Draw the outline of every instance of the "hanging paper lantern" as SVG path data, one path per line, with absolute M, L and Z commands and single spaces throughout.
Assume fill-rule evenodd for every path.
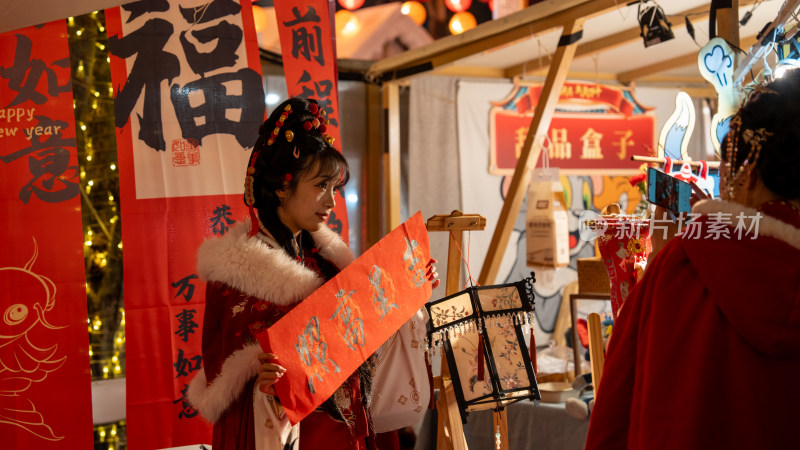
M 253 11 L 253 16 L 256 32 L 258 33 L 265 30 L 267 27 L 267 22 L 268 20 L 266 11 L 261 7 L 257 5 L 253 5 L 252 9 Z
M 337 35 L 348 36 L 355 34 L 360 30 L 361 26 L 360 21 L 356 15 L 356 14 L 348 10 L 340 10 L 335 13 L 335 27 Z
M 427 17 L 427 13 L 425 8 L 422 4 L 417 1 L 411 0 L 403 3 L 401 7 L 401 13 L 411 18 L 416 24 L 421 26 L 425 21 Z
M 449 29 L 452 34 L 456 35 L 473 28 L 477 25 L 477 21 L 473 14 L 469 12 L 465 11 L 454 14 L 449 23 Z
M 348 10 L 354 10 L 359 8 L 364 5 L 365 0 L 338 0 L 339 4 L 344 8 Z
M 455 13 L 459 13 L 468 10 L 471 5 L 472 0 L 445 0 L 445 4 L 449 10 Z

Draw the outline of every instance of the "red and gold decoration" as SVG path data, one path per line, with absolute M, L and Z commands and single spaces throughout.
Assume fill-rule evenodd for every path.
M 609 275 L 611 286 L 610 293 L 613 317 L 616 319 L 618 312 L 633 287 L 642 277 L 652 246 L 650 238 L 650 220 L 636 217 L 607 215 L 596 218 L 597 241 L 603 263 Z

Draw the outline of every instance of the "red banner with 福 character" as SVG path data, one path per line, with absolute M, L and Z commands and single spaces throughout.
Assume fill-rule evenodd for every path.
M 334 0 L 282 0 L 274 3 L 281 46 L 281 50 L 288 93 L 290 97 L 314 98 L 320 102 L 320 107 L 325 111 L 327 120 L 325 133 L 334 138 L 334 146 L 341 151 L 338 92 L 338 75 L 334 23 Z M 345 242 L 349 242 L 349 230 L 346 205 L 342 190 L 340 189 L 336 204 L 327 222 L 328 226 L 339 234 Z
M 430 259 L 428 233 L 420 212 L 417 213 L 382 239 L 258 337 L 264 350 L 278 355 L 278 363 L 288 370 L 276 383 L 275 388 L 288 417 L 293 424 L 297 423 L 332 395 L 347 378 L 426 303 L 431 294 L 431 286 L 426 277 L 426 265 Z
M 106 11 L 112 79 L 115 92 L 115 107 L 124 245 L 123 261 L 126 316 L 127 437 L 130 450 L 154 449 L 211 443 L 211 426 L 185 398 L 189 383 L 202 368 L 202 328 L 205 300 L 205 285 L 196 275 L 196 250 L 206 237 L 225 234 L 235 221 L 247 215 L 242 196 L 248 158 L 266 114 L 259 55 L 250 1 L 225 0 L 199 4 L 156 0 L 130 3 Z
M 0 238 L 0 308 L 3 320 L 0 324 L 0 433 L 3 448 L 22 449 L 87 449 L 93 446 L 87 307 L 78 159 L 66 22 L 57 21 L 0 35 L 0 208 L 4 230 Z

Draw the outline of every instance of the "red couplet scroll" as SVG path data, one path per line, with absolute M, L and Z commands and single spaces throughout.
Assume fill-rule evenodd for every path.
M 428 233 L 419 212 L 391 232 L 335 277 L 326 283 L 279 321 L 258 337 L 263 349 L 279 356 L 279 362 L 288 372 L 276 383 L 275 388 L 288 417 L 293 424 L 298 422 L 333 394 L 336 389 L 394 333 L 420 309 L 431 296 L 431 286 L 426 277 L 426 265 L 430 258 Z

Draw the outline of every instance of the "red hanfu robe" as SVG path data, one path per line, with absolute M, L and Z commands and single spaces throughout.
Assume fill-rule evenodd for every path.
M 643 278 L 632 291 L 620 313 L 609 343 L 608 355 L 591 418 L 586 449 L 707 449 L 796 448 L 798 409 L 792 389 L 800 371 L 800 212 L 763 207 L 758 224 L 758 238 L 752 239 L 755 232 L 738 237 L 735 229 L 739 212 L 745 217 L 755 217 L 757 211 L 724 201 L 702 201 L 692 211 L 701 215 L 702 234 L 700 238 L 676 237 L 649 263 Z M 729 237 L 709 235 L 712 218 L 732 220 L 733 226 L 724 227 Z
M 314 264 L 306 265 L 292 258 L 272 240 L 260 233 L 255 237 L 248 237 L 249 221 L 233 226 L 225 236 L 208 240 L 202 244 L 198 252 L 198 275 L 208 282 L 203 334 L 203 371 L 192 381 L 188 395 L 191 402 L 200 413 L 214 424 L 213 448 L 230 449 L 256 450 L 259 438 L 270 444 L 266 448 L 279 448 L 296 442 L 299 433 L 299 448 L 354 449 L 363 448 L 368 431 L 368 421 L 356 372 L 340 390 L 350 398 L 350 409 L 342 412 L 355 423 L 351 426 L 335 421 L 325 412 L 315 411 L 295 427 L 290 427 L 275 399 L 256 391 L 255 384 L 259 363 L 256 356 L 263 351 L 254 336 L 272 325 L 325 282 Z M 341 270 L 354 259 L 348 247 L 334 231 L 324 227 L 312 235 L 320 255 Z M 276 415 L 270 414 L 264 423 L 255 423 L 254 407 L 258 412 L 262 394 L 267 399 Z

